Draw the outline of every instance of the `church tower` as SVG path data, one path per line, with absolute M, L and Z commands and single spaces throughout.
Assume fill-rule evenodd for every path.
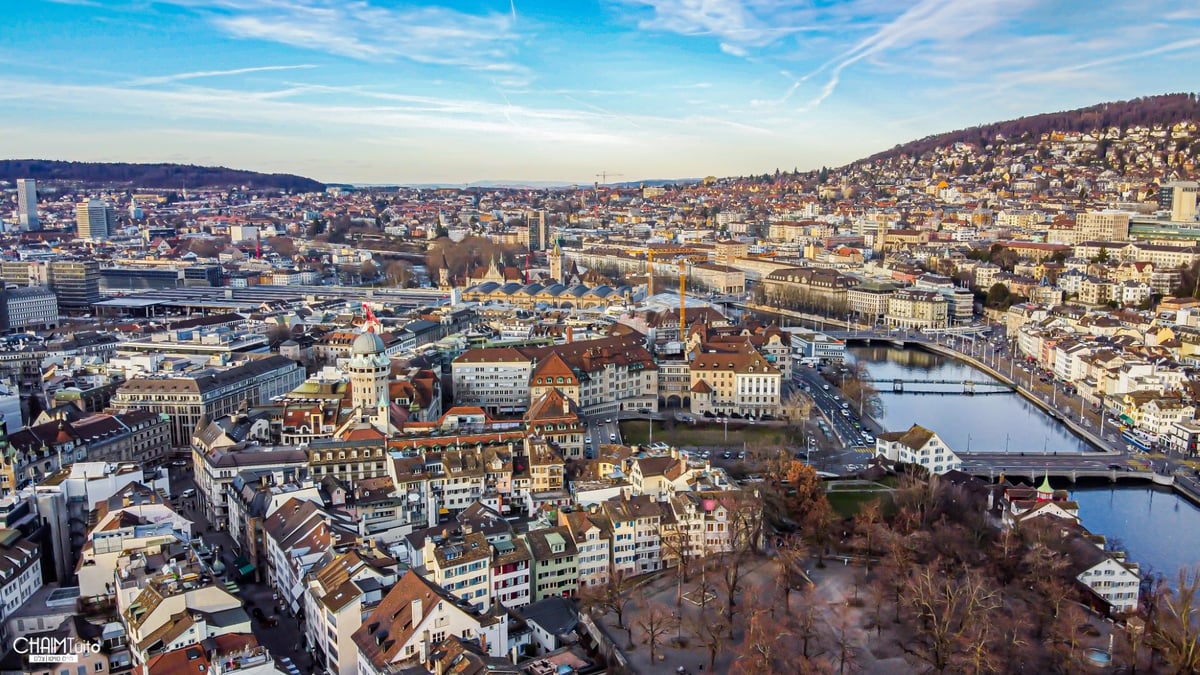
M 452 286 L 450 278 L 450 272 L 448 263 L 444 252 L 443 250 L 441 258 L 441 266 L 439 270 L 439 286 L 443 288 L 449 288 Z
M 374 326 L 370 326 L 353 343 L 347 368 L 351 382 L 352 404 L 361 415 L 387 430 L 388 382 L 391 364 L 381 337 L 375 333 Z
M 557 239 L 549 256 L 549 263 L 550 275 L 554 283 L 564 283 L 563 270 L 563 255 Z

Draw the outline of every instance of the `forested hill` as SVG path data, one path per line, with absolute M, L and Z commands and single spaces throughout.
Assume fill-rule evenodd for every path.
M 78 162 L 32 159 L 0 160 L 0 180 L 14 181 L 20 178 L 31 178 L 41 182 L 61 181 L 83 183 L 100 186 L 119 186 L 149 188 L 180 188 L 197 189 L 213 187 L 244 186 L 257 189 L 272 188 L 297 192 L 323 191 L 324 184 L 309 178 L 290 174 L 269 174 L 227 168 L 163 163 L 147 164 L 95 162 Z
M 917 156 L 957 143 L 968 143 L 982 148 L 992 142 L 998 134 L 1010 139 L 1019 139 L 1027 134 L 1030 139 L 1036 140 L 1043 134 L 1051 132 L 1076 132 L 1083 133 L 1112 127 L 1125 128 L 1137 126 L 1173 125 L 1179 122 L 1200 120 L 1200 100 L 1194 92 L 1161 95 L 1100 104 L 1074 110 L 1041 114 L 934 135 L 899 145 L 889 150 L 870 156 L 868 161 L 893 159 L 902 155 Z

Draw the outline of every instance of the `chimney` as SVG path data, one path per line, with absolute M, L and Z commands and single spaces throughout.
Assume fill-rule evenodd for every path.
M 426 664 L 428 660 L 429 643 L 430 635 L 428 630 L 423 632 L 421 640 L 419 644 L 419 658 L 422 665 Z
M 566 329 L 566 344 L 570 344 L 573 343 L 573 328 L 569 326 Z
M 461 529 L 463 536 L 468 535 L 472 533 L 473 529 L 472 524 L 468 522 L 461 523 Z
M 481 632 L 479 635 L 481 650 L 484 654 L 488 654 L 487 648 L 488 646 L 487 641 L 487 637 L 486 633 Z
M 423 603 L 422 599 L 418 598 L 411 601 L 412 624 L 415 626 L 419 625 L 422 618 Z

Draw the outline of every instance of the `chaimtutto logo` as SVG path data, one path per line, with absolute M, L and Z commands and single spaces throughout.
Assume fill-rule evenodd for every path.
M 14 641 L 14 650 L 19 654 L 26 656 L 29 663 L 77 663 L 81 655 L 95 654 L 101 652 L 101 644 L 97 641 L 86 641 L 71 637 L 33 637 L 19 636 Z

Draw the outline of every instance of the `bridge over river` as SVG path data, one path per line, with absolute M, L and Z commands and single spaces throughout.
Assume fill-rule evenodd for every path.
M 915 379 L 893 378 L 860 378 L 860 381 L 879 384 L 890 383 L 892 393 L 948 395 L 955 395 L 959 394 L 972 395 L 1006 394 L 1016 392 L 1015 385 L 999 381 L 991 382 L 981 382 L 969 379 Z M 953 390 L 937 389 L 930 389 L 918 387 L 914 388 L 914 385 L 953 385 L 957 388 Z

